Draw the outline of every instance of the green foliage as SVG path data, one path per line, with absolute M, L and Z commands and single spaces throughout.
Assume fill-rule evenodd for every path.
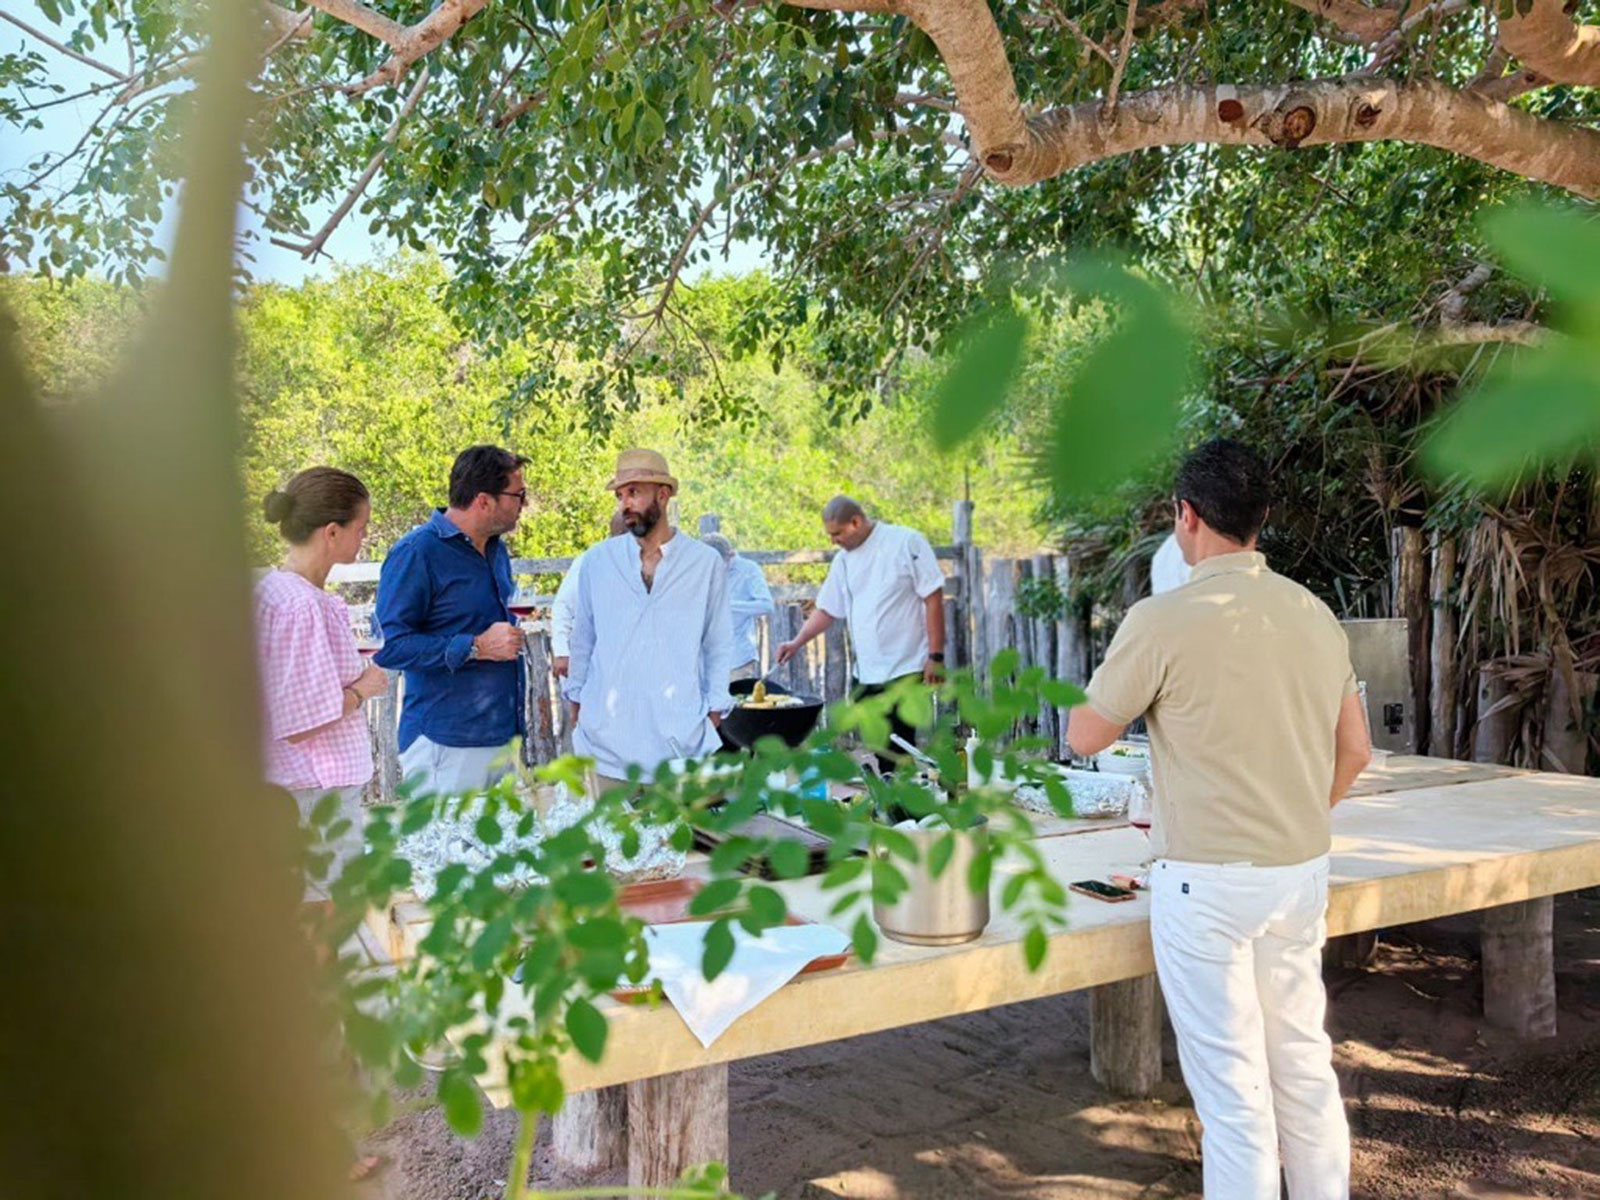
M 987 782 L 1000 776 L 1042 783 L 1055 775 L 1012 733 L 1042 705 L 1073 699 L 1078 693 L 1036 669 L 1020 670 L 1014 652 L 997 657 L 987 686 L 961 671 L 933 690 L 913 680 L 872 699 L 835 706 L 828 725 L 798 749 L 767 738 L 749 756 L 716 756 L 714 772 L 692 762 L 677 770 L 663 765 L 629 797 L 620 790 L 603 797 L 577 824 L 551 836 L 503 843 L 501 857 L 480 870 L 459 865 L 440 873 L 417 956 L 391 977 L 364 977 L 351 959 L 333 962 L 325 981 L 328 1001 L 340 1011 L 348 1045 L 376 1087 L 417 1081 L 416 1061 L 442 1061 L 436 1093 L 453 1130 L 472 1137 L 483 1125 L 482 1098 L 474 1081 L 488 1073 L 505 1079 L 512 1103 L 525 1115 L 513 1171 L 523 1170 L 536 1118 L 556 1112 L 564 1097 L 562 1065 L 569 1055 L 601 1061 L 609 1028 L 599 997 L 650 978 L 642 923 L 622 910 L 613 880 L 591 864 L 605 860 L 599 833 L 651 826 L 703 829 L 725 835 L 763 809 L 803 820 L 830 838 L 822 886 L 849 930 L 854 953 L 869 963 L 880 945 L 869 911 L 872 902 L 893 903 L 908 886 L 907 868 L 918 862 L 917 843 L 880 819 L 886 812 L 937 818 L 953 831 L 983 827 L 986 836 L 964 883 L 987 889 L 997 861 L 1008 863 L 998 907 L 1015 914 L 1026 930 L 1022 951 L 1030 970 L 1042 964 L 1051 931 L 1063 926 L 1068 895 L 1046 868 L 1028 818 Z M 366 834 L 367 851 L 331 883 L 335 912 L 317 919 L 312 931 L 333 956 L 370 910 L 385 911 L 411 874 L 399 851 L 402 831 L 416 831 L 438 816 L 481 808 L 486 817 L 527 813 L 527 788 L 537 782 L 576 778 L 582 764 L 567 759 L 502 782 L 480 797 L 444 801 L 426 795 L 374 810 Z M 709 922 L 702 971 L 709 980 L 725 969 L 735 949 L 734 924 L 755 936 L 787 921 L 785 892 L 742 872 L 748 863 L 786 861 L 793 843 L 746 836 L 724 840 L 690 912 Z M 845 729 L 876 730 L 895 709 L 924 726 L 923 743 L 946 786 L 933 792 L 907 760 L 889 777 L 866 774 L 838 743 Z M 837 804 L 773 786 L 773 779 L 809 771 L 862 789 L 859 799 Z M 983 732 L 985 744 L 973 763 L 980 783 L 969 790 L 956 733 L 957 720 Z M 950 868 L 955 832 L 931 843 L 929 866 L 937 875 Z M 714 1174 L 695 1176 L 709 1187 L 723 1178 Z
M 1554 305 L 1553 333 L 1547 345 L 1499 360 L 1480 385 L 1449 410 L 1424 448 L 1425 462 L 1440 477 L 1458 475 L 1479 486 L 1501 490 L 1530 472 L 1551 469 L 1570 470 L 1575 463 L 1600 464 L 1600 227 L 1591 219 L 1567 210 L 1524 207 L 1495 212 L 1485 222 L 1487 233 L 1511 268 L 1548 292 Z
M 435 249 L 449 265 L 451 306 L 476 345 L 503 349 L 532 336 L 563 347 L 569 358 L 543 361 L 516 394 L 528 406 L 570 366 L 563 397 L 591 417 L 632 412 L 670 354 L 659 341 L 706 331 L 683 283 L 703 274 L 730 243 L 758 247 L 774 275 L 738 320 L 742 347 L 778 364 L 811 341 L 818 385 L 842 415 L 875 405 L 956 326 L 1006 295 L 1022 264 L 1052 254 L 1123 249 L 1143 264 L 1215 297 L 1290 298 L 1317 312 L 1381 292 L 1387 317 L 1416 305 L 1445 269 L 1471 254 L 1460 234 L 1466 212 L 1487 198 L 1534 190 L 1479 164 L 1421 146 L 1169 147 L 1095 164 L 1031 188 L 1009 190 L 962 178 L 963 153 L 948 146 L 947 74 L 930 40 L 901 18 L 757 5 L 715 19 L 672 0 L 519 0 L 487 6 L 426 62 L 430 77 L 348 220 L 396 248 Z M 201 36 L 196 10 L 155 0 L 45 5 L 41 21 L 59 41 L 121 62 L 127 36 L 143 89 L 129 104 L 105 81 L 85 102 L 106 107 L 79 156 L 47 155 L 0 186 L 0 253 L 66 278 L 95 269 L 134 282 L 160 261 L 155 229 L 176 185 L 175 136 L 188 109 Z M 387 50 L 368 35 L 319 15 L 306 40 L 285 42 L 263 61 L 249 145 L 251 217 L 288 240 L 306 239 L 372 159 L 420 72 L 352 98 L 338 88 L 375 70 Z M 1337 77 L 1365 67 L 1367 49 L 1343 44 L 1311 13 L 1283 9 L 1264 23 L 1257 9 L 1233 1 L 1139 30 L 1124 70 L 1124 93 L 1179 83 Z M 1110 68 L 1073 38 L 1039 28 L 1053 13 L 1040 4 L 1014 4 L 995 10 L 1021 99 L 1033 111 L 1103 98 Z M 1483 64 L 1482 36 L 1472 13 L 1446 15 L 1401 39 L 1392 72 L 1464 85 Z M 47 118 L 51 59 L 40 42 L 0 55 L 0 120 L 27 131 Z M 1517 102 L 1555 122 L 1592 123 L 1599 104 L 1592 89 L 1547 88 Z M 1087 35 L 1106 45 L 1118 39 L 1126 5 L 1094 2 L 1072 13 Z M 754 413 L 756 397 L 731 380 L 711 383 L 712 407 Z
M 813 348 L 801 344 L 776 374 L 765 359 L 734 352 L 738 321 L 766 285 L 761 276 L 706 282 L 689 302 L 703 317 L 720 365 L 692 338 L 663 339 L 657 376 L 640 379 L 641 403 L 600 432 L 591 427 L 574 381 L 583 374 L 565 348 L 532 339 L 492 356 L 476 345 L 445 305 L 446 274 L 437 259 L 415 255 L 378 267 L 350 269 L 296 288 L 259 284 L 243 292 L 239 373 L 244 425 L 243 483 L 255 562 L 270 562 L 282 553 L 277 536 L 261 519 L 258 499 L 297 470 L 315 463 L 337 464 L 360 475 L 374 496 L 366 558 L 379 558 L 392 541 L 441 505 L 450 462 L 459 449 L 478 441 L 502 442 L 527 455 L 531 505 L 512 541 L 516 553 L 535 557 L 572 554 L 601 537 L 613 502 L 603 488 L 619 449 L 645 443 L 662 449 L 683 481 L 682 520 L 692 530 L 698 513 L 717 512 L 738 544 L 751 549 L 820 545 L 819 507 L 836 491 L 852 492 L 873 512 L 947 540 L 951 501 L 962 494 L 969 471 L 981 540 L 992 551 L 1029 549 L 1038 542 L 1033 499 L 1013 482 L 1022 443 L 1011 426 L 971 440 L 958 453 L 939 455 L 928 445 L 926 400 L 912 393 L 845 425 L 834 423 L 812 377 Z M 139 308 L 137 295 L 88 279 L 66 287 L 35 279 L 0 280 L 0 290 L 17 308 L 30 368 L 47 394 L 63 395 L 105 369 L 104 356 Z M 716 394 L 713 375 L 752 400 L 746 418 L 733 422 L 701 403 Z M 549 362 L 560 364 L 528 407 L 513 398 Z

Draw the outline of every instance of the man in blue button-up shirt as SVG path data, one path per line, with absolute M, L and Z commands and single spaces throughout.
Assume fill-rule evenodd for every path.
M 386 556 L 381 573 L 375 613 L 385 642 L 375 657 L 380 666 L 405 671 L 404 703 L 398 734 L 402 775 L 418 781 L 418 793 L 459 794 L 486 788 L 509 769 L 508 742 L 524 732 L 522 636 L 507 606 L 515 590 L 508 551 L 501 539 L 515 528 L 528 499 L 521 466 L 528 460 L 498 447 L 482 445 L 463 450 L 451 467 L 448 507 L 400 539 Z

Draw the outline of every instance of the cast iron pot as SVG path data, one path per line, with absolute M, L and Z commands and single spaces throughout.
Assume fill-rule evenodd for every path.
M 770 709 L 751 709 L 736 706 L 722 721 L 720 731 L 724 743 L 731 749 L 748 749 L 761 737 L 771 735 L 779 737 L 792 747 L 798 747 L 818 724 L 823 707 L 823 701 L 816 697 L 802 696 L 804 703 L 789 707 Z M 755 681 L 741 680 L 732 683 L 730 689 L 736 700 L 751 694 Z M 795 694 L 785 687 L 769 681 L 766 686 L 768 694 Z

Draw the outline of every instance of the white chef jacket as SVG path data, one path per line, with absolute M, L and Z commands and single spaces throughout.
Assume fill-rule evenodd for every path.
M 922 670 L 929 651 L 924 605 L 925 598 L 943 589 L 944 576 L 926 536 L 914 530 L 879 520 L 863 543 L 854 549 L 838 551 L 817 597 L 817 606 L 835 618 L 846 618 L 855 658 L 856 678 L 862 684 L 880 684 Z
M 736 555 L 729 564 L 728 586 L 733 625 L 732 640 L 732 663 L 736 668 L 757 659 L 759 655 L 758 627 L 759 619 L 774 613 L 774 601 L 763 571 L 757 563 Z

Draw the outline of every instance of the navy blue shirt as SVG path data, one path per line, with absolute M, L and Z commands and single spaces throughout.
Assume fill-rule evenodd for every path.
M 375 615 L 384 640 L 374 659 L 382 667 L 404 671 L 404 702 L 397 738 L 402 752 L 421 734 L 439 745 L 459 748 L 503 745 L 524 732 L 524 670 L 521 655 L 511 661 L 470 660 L 472 639 L 499 621 L 515 621 L 506 604 L 515 592 L 508 551 L 498 537 L 491 537 L 481 555 L 464 532 L 438 510 L 430 520 L 402 537 L 387 554 L 381 569 Z

